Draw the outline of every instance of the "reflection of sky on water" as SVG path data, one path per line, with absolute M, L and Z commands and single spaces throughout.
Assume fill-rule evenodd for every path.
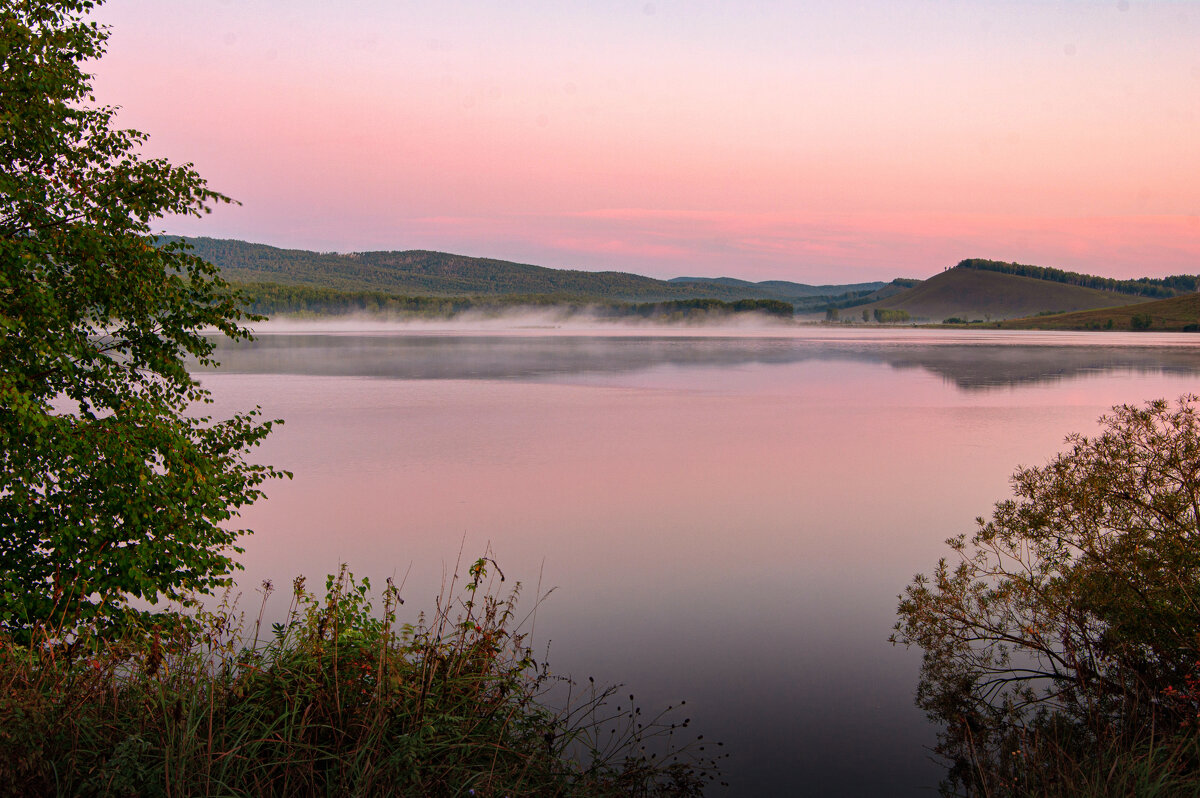
M 1200 362 L 1193 347 L 975 346 L 897 340 L 875 347 L 862 340 L 417 336 L 268 337 L 255 346 L 221 353 L 231 372 L 204 374 L 223 411 L 261 403 L 267 415 L 288 420 L 263 448 L 262 459 L 295 472 L 295 481 L 269 485 L 270 500 L 249 509 L 245 585 L 270 576 L 279 585 L 301 571 L 314 578 L 343 562 L 376 580 L 411 570 L 405 590 L 409 608 L 431 608 L 444 572 L 461 550 L 471 558 L 490 542 L 509 579 L 559 588 L 539 609 L 535 637 L 557 671 L 626 683 L 647 710 L 686 697 L 696 730 L 726 742 L 731 795 L 917 795 L 938 779 L 923 750 L 932 736 L 911 700 L 919 656 L 886 645 L 897 594 L 915 572 L 932 568 L 950 535 L 972 530 L 973 520 L 1004 494 L 1014 466 L 1045 462 L 1069 431 L 1091 431 L 1099 414 L 1112 405 L 1192 390 Z
M 663 335 L 538 335 L 518 332 L 502 335 L 305 333 L 263 336 L 253 342 L 221 347 L 222 371 L 377 377 L 396 379 L 484 379 L 565 380 L 641 371 L 663 366 L 724 368 L 754 364 L 781 365 L 813 361 L 840 361 L 885 364 L 898 369 L 925 369 L 967 390 L 1049 381 L 1121 370 L 1148 373 L 1196 374 L 1200 369 L 1200 338 L 1184 335 L 1059 334 L 998 333 L 946 334 L 924 330 L 881 334 L 876 341 L 859 335 L 762 335 L 754 337 Z

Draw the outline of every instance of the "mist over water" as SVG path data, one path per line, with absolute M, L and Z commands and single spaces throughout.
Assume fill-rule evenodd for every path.
M 557 589 L 537 611 L 535 651 L 546 649 L 555 672 L 625 684 L 647 711 L 686 697 L 695 732 L 726 743 L 728 795 L 926 795 L 941 775 L 926 753 L 934 733 L 911 703 L 920 655 L 887 645 L 897 595 L 916 572 L 931 570 L 950 535 L 966 532 L 1008 492 L 1007 478 L 1018 464 L 1041 464 L 1058 451 L 1067 432 L 1092 432 L 1097 417 L 1113 404 L 1176 396 L 1196 388 L 1200 355 L 1190 336 L 848 330 L 791 326 L 763 330 L 395 329 L 386 326 L 286 329 L 271 325 L 255 343 L 221 347 L 222 370 L 199 375 L 218 400 L 217 413 L 260 404 L 267 416 L 287 419 L 262 449 L 261 459 L 296 473 L 293 481 L 268 485 L 269 499 L 246 511 L 245 590 L 267 577 L 282 585 L 299 572 L 315 580 L 344 562 L 373 581 L 403 575 L 408 609 L 429 608 L 461 550 L 468 561 L 490 546 L 510 582 L 522 580 L 530 607 L 537 583 Z
M 446 318 L 379 314 L 348 314 L 343 316 L 308 319 L 301 317 L 277 317 L 251 326 L 257 334 L 288 334 L 306 332 L 326 334 L 430 333 L 467 334 L 557 334 L 561 335 L 598 334 L 604 335 L 643 334 L 662 336 L 695 334 L 728 335 L 764 333 L 813 325 L 762 312 L 710 313 L 695 312 L 690 316 L 675 318 L 671 317 L 611 316 L 590 307 L 549 306 L 545 308 L 504 308 L 462 311 Z
M 1195 336 L 1184 334 L 1105 333 L 1050 333 L 1031 331 L 987 331 L 947 332 L 900 328 L 873 329 L 825 327 L 744 320 L 746 326 L 649 324 L 531 326 L 493 318 L 490 325 L 457 327 L 379 322 L 272 322 L 257 329 L 259 340 L 223 347 L 221 357 L 224 372 L 260 372 L 409 379 L 511 379 L 632 372 L 663 366 L 706 367 L 833 361 L 885 364 L 895 369 L 920 369 L 938 374 L 967 390 L 1049 381 L 1117 370 L 1189 374 L 1195 369 Z

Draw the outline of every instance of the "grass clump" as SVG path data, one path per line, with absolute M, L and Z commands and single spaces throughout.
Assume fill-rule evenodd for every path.
M 1200 794 L 1200 737 L 1195 728 L 1163 734 L 1151 729 L 1099 738 L 1086 736 L 1048 717 L 1042 723 L 1015 730 L 1008 736 L 1004 750 L 989 755 L 981 748 L 975 751 L 976 757 L 958 760 L 942 788 L 942 795 L 1041 798 L 1197 798 Z
M 212 611 L 161 616 L 159 624 L 107 641 L 77 631 L 67 635 L 40 629 L 31 645 L 0 638 L 0 793 L 31 796 L 342 795 L 365 796 L 695 796 L 716 779 L 715 760 L 696 742 L 674 744 L 684 725 L 659 717 L 644 721 L 636 707 L 610 707 L 616 689 L 579 688 L 536 661 L 514 615 L 519 586 L 503 597 L 487 588 L 489 557 L 474 562 L 461 594 L 407 624 L 398 621 L 399 592 L 389 579 L 380 613 L 373 612 L 370 584 L 342 571 L 328 578 L 323 598 L 295 579 L 287 619 L 264 630 L 262 611 L 246 635 L 234 602 L 227 600 Z M 264 582 L 264 603 L 272 588 Z

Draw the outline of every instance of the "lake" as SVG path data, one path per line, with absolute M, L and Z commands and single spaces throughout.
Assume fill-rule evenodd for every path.
M 255 457 L 295 472 L 295 480 L 267 485 L 268 499 L 247 510 L 243 586 L 248 598 L 262 578 L 285 586 L 298 573 L 315 580 L 344 562 L 359 576 L 403 579 L 407 610 L 430 609 L 445 577 L 489 549 L 511 582 L 520 580 L 528 607 L 537 592 L 557 588 L 538 608 L 532 634 L 557 673 L 624 684 L 647 711 L 685 698 L 695 731 L 725 743 L 727 795 L 930 795 L 941 774 L 928 752 L 934 733 L 912 702 L 920 654 L 888 645 L 897 596 L 915 573 L 932 569 L 950 536 L 967 531 L 1008 492 L 1008 477 L 1018 465 L 1040 465 L 1062 448 L 1066 433 L 1095 431 L 1097 417 L 1113 405 L 1176 396 L 1200 388 L 1200 339 L 1185 335 L 791 328 L 733 329 L 406 329 L 349 325 L 329 328 L 268 327 L 255 343 L 221 346 L 222 369 L 199 375 L 217 399 L 217 414 L 261 404 L 266 416 L 286 419 Z

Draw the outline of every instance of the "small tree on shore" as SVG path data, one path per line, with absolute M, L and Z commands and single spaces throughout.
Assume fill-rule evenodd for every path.
M 236 566 L 230 556 L 239 532 L 225 526 L 240 508 L 258 498 L 262 481 L 281 472 L 242 459 L 271 429 L 252 412 L 219 422 L 187 415 L 187 408 L 210 399 L 185 369 L 185 357 L 209 364 L 214 331 L 236 339 L 248 337 L 239 300 L 211 265 L 189 255 L 184 244 L 156 247 L 149 222 L 167 214 L 199 214 L 229 199 L 209 189 L 193 168 L 138 156 L 144 134 L 116 128 L 112 107 L 94 107 L 84 62 L 102 56 L 108 32 L 82 16 L 96 4 L 87 0 L 19 0 L 0 5 L 0 631 L 21 635 L 37 624 L 83 622 L 112 626 L 127 616 L 129 599 L 177 599 L 221 585 Z
M 918 575 L 900 600 L 893 642 L 919 646 L 924 655 L 916 702 L 942 727 L 938 750 L 951 761 L 951 779 L 987 795 L 1018 794 L 1060 780 L 1062 762 L 1091 767 L 1107 756 L 1179 734 L 1200 716 L 1200 645 L 1200 423 L 1195 396 L 1183 396 L 1174 407 L 1161 399 L 1143 407 L 1120 406 L 1103 419 L 1099 437 L 1069 436 L 1070 449 L 1041 468 L 1020 468 L 1012 478 L 1015 498 L 998 503 L 990 521 L 980 520 L 975 535 L 952 538 L 953 560 L 942 559 L 931 576 Z

